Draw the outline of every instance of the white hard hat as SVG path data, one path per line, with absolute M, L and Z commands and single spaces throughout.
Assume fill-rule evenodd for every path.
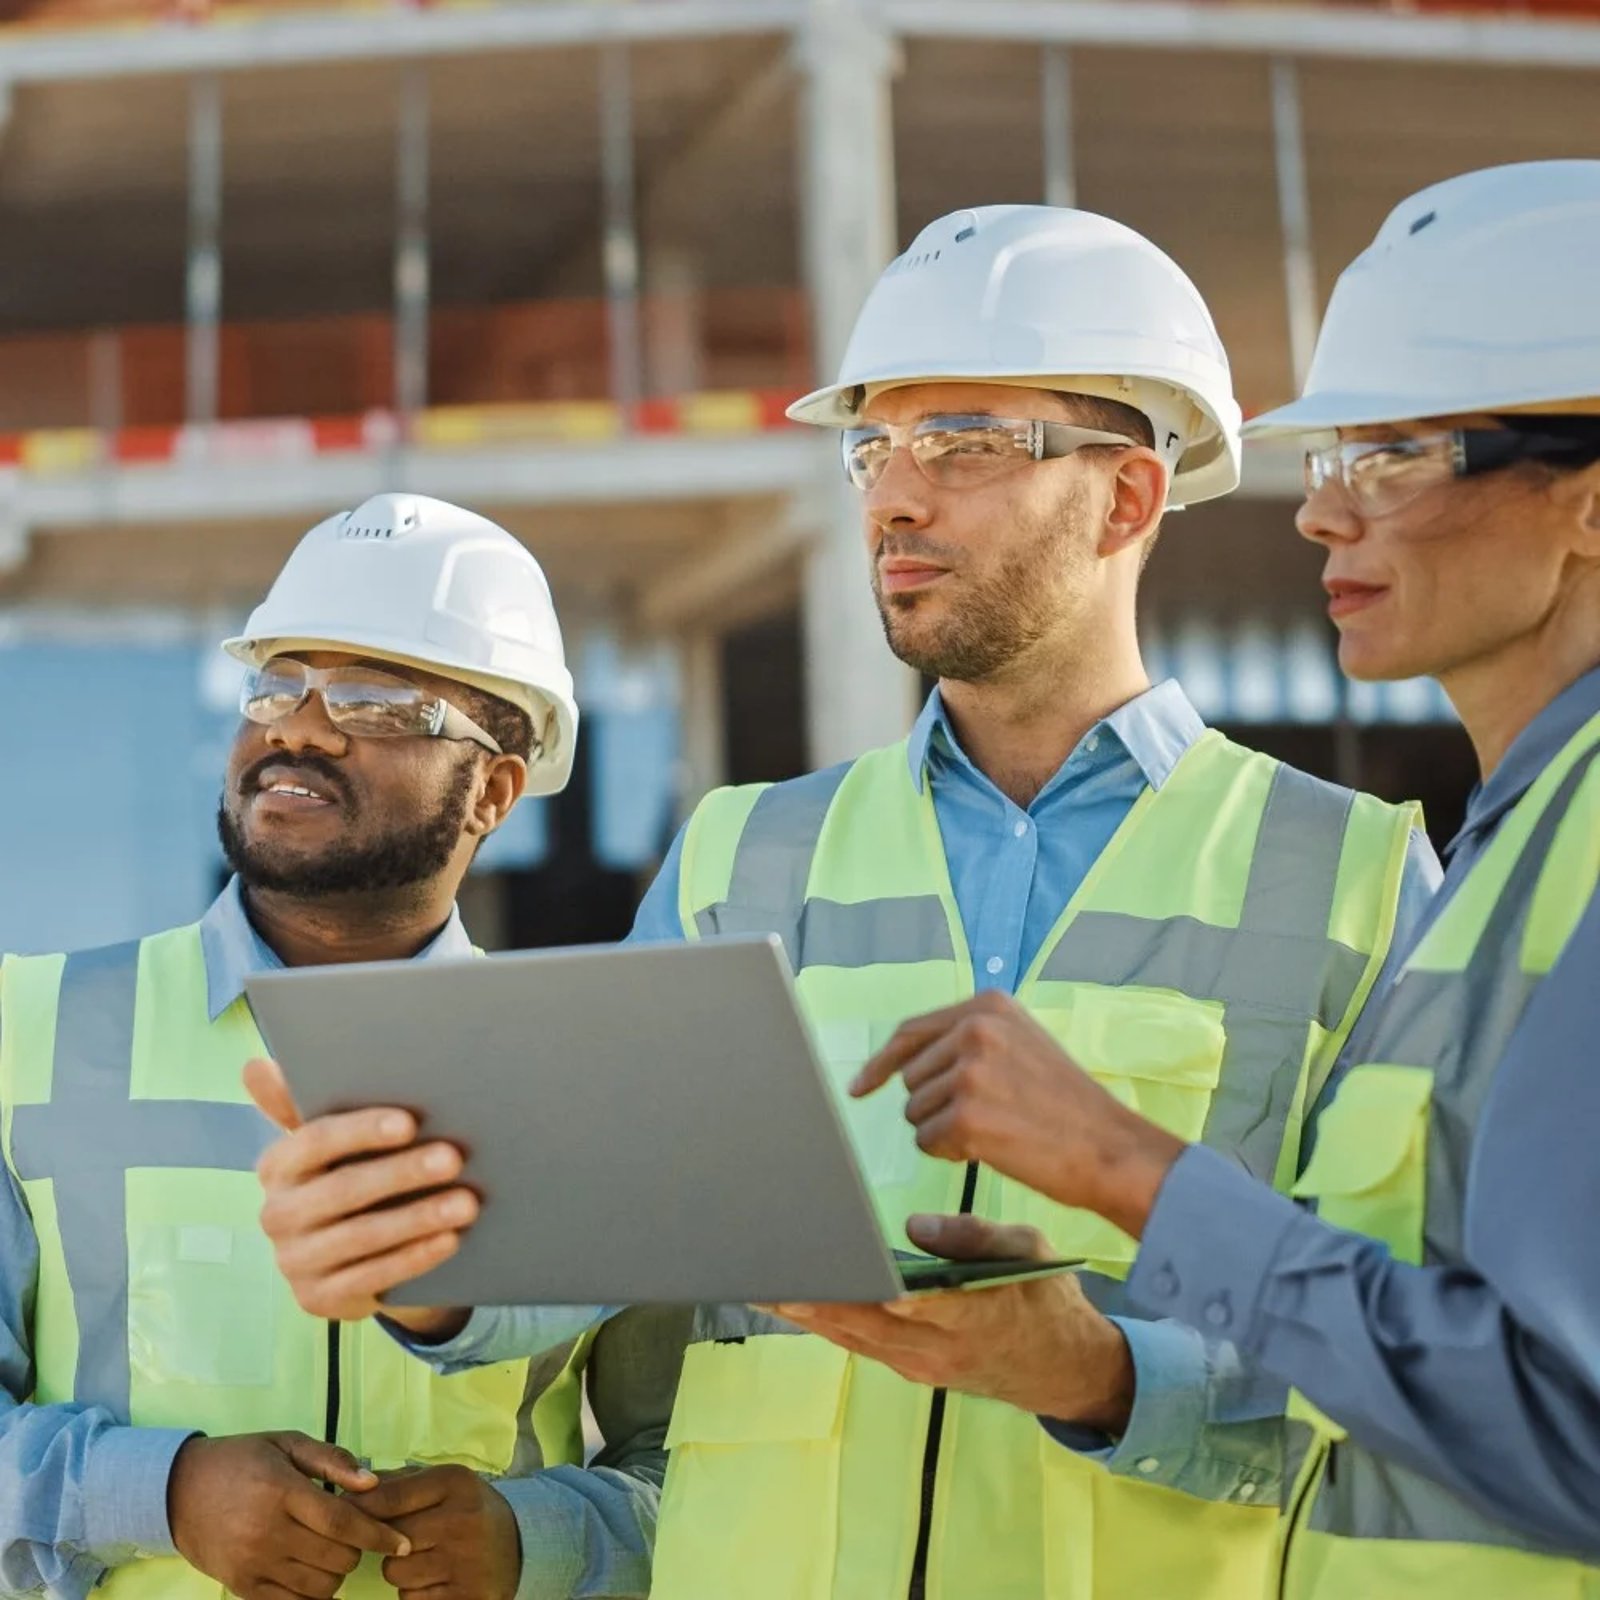
M 1473 412 L 1583 413 L 1600 409 L 1600 160 L 1564 160 L 1508 165 L 1465 174 L 1420 191 L 1392 210 L 1369 247 L 1343 272 L 1332 295 L 1301 398 L 1250 421 L 1247 436 L 1298 433 Z
M 565 787 L 572 769 L 579 717 L 557 617 L 544 573 L 531 553 L 510 533 L 477 514 L 437 499 L 386 492 L 320 523 L 302 538 L 242 634 L 223 643 L 228 654 L 256 666 L 284 651 L 339 650 L 418 666 L 507 700 L 528 712 L 543 746 L 529 768 L 528 794 L 552 794 Z
M 949 380 L 1001 383 L 1102 396 L 1135 407 L 1149 418 L 1172 477 L 1168 501 L 1176 507 L 1228 494 L 1239 484 L 1239 408 L 1233 396 L 1228 361 L 1205 303 L 1187 275 L 1153 243 L 1115 221 L 1085 211 L 1006 204 L 956 212 L 928 225 L 880 277 L 856 322 L 837 382 L 800 399 L 788 411 L 794 420 L 825 426 L 849 427 L 877 392 L 910 383 Z

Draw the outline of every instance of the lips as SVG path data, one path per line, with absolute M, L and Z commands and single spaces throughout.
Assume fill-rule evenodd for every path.
M 1338 619 L 1362 611 L 1381 600 L 1388 592 L 1387 586 L 1365 583 L 1350 579 L 1325 578 L 1323 585 L 1329 596 L 1328 611 L 1331 618 Z
M 335 807 L 340 803 L 339 797 L 327 780 L 298 766 L 282 762 L 274 762 L 264 767 L 257 776 L 252 791 L 255 804 L 268 810 L 290 813 L 317 811 Z
M 905 557 L 893 557 L 879 562 L 880 586 L 885 593 L 898 593 L 926 586 L 947 575 L 949 569 Z

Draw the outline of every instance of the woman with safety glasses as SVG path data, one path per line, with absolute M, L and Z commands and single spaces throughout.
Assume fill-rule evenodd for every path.
M 1312 1437 L 1288 1490 L 1280 1592 L 1297 1600 L 1435 1596 L 1443 1600 L 1588 1600 L 1600 1594 L 1600 1254 L 1589 1231 L 1600 1211 L 1600 1060 L 1600 273 L 1600 161 L 1504 166 L 1454 179 L 1405 200 L 1337 284 L 1302 399 L 1250 424 L 1255 435 L 1332 434 L 1308 453 L 1299 532 L 1321 547 L 1343 668 L 1363 680 L 1434 675 L 1458 710 L 1483 770 L 1441 890 L 1407 949 L 1397 947 L 1343 1059 L 1314 1103 L 1295 1205 L 1208 1151 L 1157 1129 L 1094 1085 L 1028 1019 L 1005 1009 L 977 1031 L 962 1007 L 909 1024 L 857 1081 L 864 1095 L 900 1074 L 923 1146 L 956 1161 L 981 1161 L 1063 1203 L 1096 1211 L 1143 1241 L 1127 1288 L 1140 1311 L 1180 1318 L 1292 1387 L 1290 1410 Z

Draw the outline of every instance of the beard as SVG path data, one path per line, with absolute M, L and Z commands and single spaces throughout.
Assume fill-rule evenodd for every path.
M 431 812 L 371 840 L 340 839 L 317 855 L 304 855 L 247 839 L 225 796 L 217 811 L 218 837 L 226 863 L 248 888 L 314 899 L 356 892 L 403 889 L 433 879 L 445 870 L 459 844 L 468 809 L 474 774 L 470 759 L 457 767 L 449 789 Z
M 1077 496 L 1070 503 L 1057 507 L 1052 517 L 1016 520 L 999 564 L 984 577 L 957 568 L 961 596 L 937 615 L 938 600 L 930 594 L 884 595 L 876 562 L 872 574 L 873 592 L 889 647 L 899 659 L 929 678 L 978 683 L 992 678 L 1026 654 L 1061 623 L 1063 579 L 1087 564 L 1079 553 L 1071 529 L 1080 525 Z M 891 532 L 884 537 L 880 553 L 938 560 L 943 552 L 936 546 Z

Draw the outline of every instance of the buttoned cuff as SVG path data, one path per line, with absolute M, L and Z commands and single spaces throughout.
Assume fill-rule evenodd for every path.
M 1191 1145 L 1167 1173 L 1148 1222 L 1127 1287 L 1135 1306 L 1153 1317 L 1180 1319 L 1210 1340 L 1228 1341 L 1247 1354 L 1257 1353 L 1261 1340 L 1260 1310 L 1263 1292 L 1278 1260 L 1287 1235 L 1306 1217 L 1299 1207 L 1216 1152 L 1200 1145 Z
M 85 1543 L 108 1567 L 139 1557 L 175 1556 L 168 1509 L 168 1486 L 173 1464 L 181 1446 L 196 1434 L 191 1430 L 115 1426 L 96 1434 L 88 1452 L 84 1479 Z
M 1209 1370 L 1204 1341 L 1193 1329 L 1177 1322 L 1111 1317 L 1127 1342 L 1135 1373 L 1135 1396 L 1127 1427 L 1119 1439 L 1081 1426 L 1041 1418 L 1046 1430 L 1064 1446 L 1116 1473 L 1174 1486 L 1183 1473 L 1206 1419 Z

